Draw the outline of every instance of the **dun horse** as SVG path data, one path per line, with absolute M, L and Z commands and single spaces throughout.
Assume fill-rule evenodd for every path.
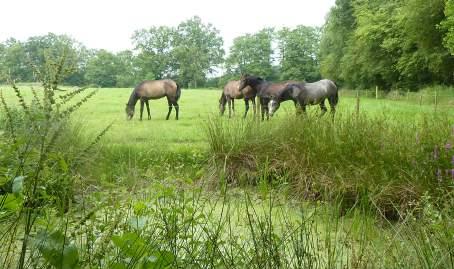
M 229 110 L 229 119 L 231 116 L 231 112 L 234 111 L 234 99 L 244 99 L 245 103 L 245 109 L 244 118 L 246 117 L 249 109 L 249 100 L 252 100 L 254 115 L 256 114 L 255 100 L 256 94 L 250 87 L 246 87 L 243 91 L 240 91 L 239 88 L 240 81 L 234 81 L 230 81 L 225 85 L 219 101 L 220 105 L 219 107 L 221 115 L 223 115 L 225 111 L 225 106 L 227 102 Z
M 178 101 L 181 95 L 181 89 L 179 85 L 174 81 L 169 79 L 163 80 L 146 80 L 137 85 L 132 92 L 128 102 L 126 105 L 126 113 L 129 120 L 133 118 L 134 113 L 134 109 L 137 102 L 140 98 L 140 121 L 142 119 L 144 104 L 145 103 L 147 108 L 148 116 L 148 120 L 152 119 L 151 118 L 148 100 L 152 99 L 158 99 L 163 97 L 167 97 L 168 105 L 169 108 L 166 120 L 168 120 L 172 110 L 172 106 L 175 107 L 176 115 L 176 120 L 178 120 L 179 114 L 179 108 Z
M 288 81 L 276 83 L 272 83 L 265 80 L 259 77 L 255 76 L 247 75 L 243 75 L 240 81 L 239 90 L 242 92 L 247 86 L 251 87 L 253 91 L 259 98 L 261 106 L 261 112 L 262 120 L 264 120 L 264 115 L 266 114 L 268 120 L 269 117 L 268 104 L 272 97 L 279 94 L 279 93 L 284 87 L 290 83 L 297 83 L 297 81 Z M 296 102 L 294 99 L 295 104 L 296 106 Z
M 328 99 L 330 106 L 332 114 L 334 115 L 336 106 L 339 100 L 338 95 L 338 91 L 337 87 L 333 81 L 325 79 L 312 83 L 301 83 L 289 84 L 279 93 L 272 98 L 268 105 L 271 116 L 276 112 L 280 105 L 280 103 L 286 100 L 293 100 L 297 102 L 305 113 L 306 109 L 306 105 L 315 105 L 319 104 L 322 111 L 322 115 L 326 113 L 327 109 L 325 105 L 325 99 Z

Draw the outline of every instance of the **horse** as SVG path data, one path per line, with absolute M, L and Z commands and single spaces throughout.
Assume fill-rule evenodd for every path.
M 134 109 L 137 102 L 140 98 L 140 121 L 142 119 L 144 104 L 145 103 L 147 108 L 148 116 L 148 120 L 152 119 L 151 118 L 148 100 L 153 99 L 159 99 L 163 97 L 167 97 L 168 105 L 169 109 L 166 118 L 168 120 L 172 110 L 172 106 L 175 107 L 176 115 L 176 120 L 178 120 L 179 114 L 179 108 L 178 101 L 181 95 L 181 88 L 175 81 L 168 79 L 161 80 L 147 80 L 143 81 L 136 86 L 133 90 L 131 94 L 125 110 L 127 115 L 127 119 L 130 120 L 133 118 L 134 113 Z
M 268 120 L 269 118 L 268 104 L 272 97 L 279 94 L 282 89 L 290 83 L 298 83 L 298 81 L 293 81 L 293 80 L 275 83 L 268 82 L 262 78 L 257 76 L 247 75 L 248 74 L 241 76 L 240 82 L 239 89 L 241 93 L 247 86 L 251 87 L 253 91 L 259 98 L 260 103 L 261 107 L 261 112 L 262 120 L 264 120 L 265 112 Z M 297 101 L 294 100 L 295 106 Z
M 244 99 L 245 103 L 245 109 L 244 118 L 246 117 L 249 109 L 249 100 L 251 100 L 253 105 L 254 115 L 256 114 L 255 100 L 256 94 L 250 87 L 246 87 L 243 91 L 240 91 L 239 88 L 240 81 L 232 80 L 227 83 L 224 87 L 219 102 L 219 106 L 221 117 L 225 111 L 225 104 L 228 103 L 229 113 L 229 119 L 231 116 L 231 111 L 232 109 L 234 114 L 234 99 Z
M 336 106 L 339 100 L 338 93 L 338 89 L 336 85 L 332 80 L 325 79 L 312 83 L 295 83 L 289 84 L 280 92 L 272 98 L 268 105 L 268 109 L 271 116 L 278 110 L 280 103 L 286 100 L 295 100 L 305 113 L 307 105 L 319 105 L 322 111 L 321 116 L 327 112 L 327 109 L 325 105 L 325 99 L 328 99 L 330 106 L 332 115 L 334 116 Z

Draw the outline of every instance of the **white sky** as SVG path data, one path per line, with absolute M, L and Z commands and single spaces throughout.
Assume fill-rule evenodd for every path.
M 126 49 L 132 49 L 131 36 L 135 30 L 163 25 L 174 26 L 195 15 L 199 16 L 203 23 L 211 23 L 220 31 L 226 50 L 233 43 L 233 38 L 248 33 L 253 33 L 265 27 L 292 27 L 297 25 L 318 26 L 323 25 L 325 17 L 335 0 L 281 0 L 277 1 L 215 0 L 163 0 L 159 1 L 149 0 L 59 0 L 2 0 L 0 4 L 0 43 L 10 37 L 25 41 L 29 36 L 42 35 L 52 32 L 59 34 L 66 34 L 85 44 L 89 48 L 99 49 L 101 48 L 116 52 Z

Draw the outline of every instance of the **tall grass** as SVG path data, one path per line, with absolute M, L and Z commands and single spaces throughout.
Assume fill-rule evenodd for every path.
M 425 115 L 413 122 L 402 120 L 382 115 L 378 116 L 339 114 L 333 123 L 329 117 L 322 118 L 310 116 L 302 117 L 291 117 L 282 120 L 259 123 L 252 121 L 230 122 L 211 120 L 207 125 L 207 133 L 213 158 L 214 182 L 222 175 L 232 184 L 258 184 L 262 174 L 266 173 L 267 181 L 275 185 L 287 184 L 292 194 L 303 199 L 330 199 L 341 196 L 347 209 L 362 202 L 375 207 L 384 217 L 395 219 L 399 218 L 399 212 L 404 212 L 420 199 L 425 192 L 437 196 L 452 189 L 454 182 L 451 174 L 454 136 L 453 121 L 446 116 L 440 115 Z

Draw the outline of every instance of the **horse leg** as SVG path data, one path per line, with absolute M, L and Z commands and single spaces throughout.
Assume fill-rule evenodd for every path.
M 231 118 L 232 110 L 231 112 L 232 99 L 228 97 L 227 98 L 228 105 L 229 111 L 229 118 Z
M 231 99 L 232 103 L 232 111 L 234 117 L 235 115 L 234 102 L 235 99 L 233 98 Z
M 168 113 L 166 117 L 166 120 L 168 120 L 172 110 L 172 101 L 171 103 L 170 99 L 168 99 L 168 106 L 169 110 L 168 108 Z
M 267 119 L 268 117 L 267 103 L 265 99 L 266 98 L 260 98 L 261 107 L 261 111 L 262 121 L 264 121 L 265 116 L 265 112 L 267 115 Z
M 253 109 L 254 117 L 256 116 L 256 109 L 257 111 L 255 98 L 254 96 L 251 100 L 253 105 Z
M 320 115 L 320 117 L 324 115 L 327 111 L 327 109 L 325 105 L 325 100 L 323 99 L 320 103 L 320 107 L 322 111 Z
M 140 122 L 142 119 L 144 106 L 144 102 L 141 98 L 140 103 Z
M 265 109 L 266 113 L 266 117 L 268 121 L 269 119 L 269 109 L 268 105 L 266 105 Z
M 179 118 L 179 106 L 177 101 L 175 101 L 174 100 L 173 105 L 175 108 L 176 114 L 176 118 L 174 119 L 178 120 Z
M 248 99 L 244 99 L 245 103 L 245 110 L 244 117 L 242 118 L 246 118 L 249 108 L 249 100 Z
M 151 117 L 149 105 L 149 101 L 147 99 L 145 102 L 147 110 L 148 116 L 148 120 L 151 120 Z
M 335 110 L 336 105 L 335 100 L 334 102 L 333 98 L 329 98 L 328 100 L 329 100 L 330 107 L 330 111 L 332 119 L 332 121 L 334 121 L 334 117 L 336 109 Z

